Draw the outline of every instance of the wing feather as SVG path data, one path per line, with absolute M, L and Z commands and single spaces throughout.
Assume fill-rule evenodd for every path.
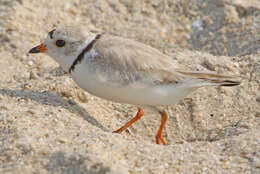
M 93 48 L 95 49 L 97 55 L 93 58 L 92 65 L 98 67 L 95 69 L 103 69 L 103 76 L 109 80 L 121 85 L 128 85 L 136 82 L 145 85 L 163 84 L 176 83 L 181 79 L 174 70 L 175 69 L 180 66 L 176 61 L 165 55 L 153 48 L 144 44 L 137 42 L 133 40 L 123 38 L 109 35 L 104 35 L 98 40 Z
M 153 48 L 149 46 L 136 41 L 115 36 L 107 35 L 103 35 L 96 43 L 93 48 L 96 52 L 95 56 L 92 56 L 92 60 L 91 64 L 93 68 L 99 71 L 98 73 L 102 75 L 105 79 L 117 86 L 122 86 L 129 85 L 137 83 L 144 87 L 158 85 L 162 85 L 175 84 L 185 82 L 189 79 L 198 79 L 198 82 L 205 81 L 210 82 L 210 80 L 216 82 L 219 80 L 228 80 L 229 78 L 233 78 L 233 76 L 219 75 L 214 73 L 194 72 L 182 71 L 178 70 L 181 66 L 177 61 Z

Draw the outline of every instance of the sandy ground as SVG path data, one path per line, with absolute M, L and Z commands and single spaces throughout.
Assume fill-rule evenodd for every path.
M 260 28 L 260 3 L 256 0 L 224 0 L 178 0 L 174 1 L 170 0 L 135 1 L 129 0 L 76 0 L 72 1 L 2 0 L 0 4 L 0 161 L 0 173 L 32 173 L 101 174 L 106 173 L 121 174 L 128 173 L 132 174 L 205 173 L 260 173 Z M 166 125 L 164 136 L 168 144 L 164 146 L 155 144 L 155 135 L 160 123 L 160 116 L 154 112 L 146 113 L 142 120 L 133 125 L 128 131 L 119 135 L 111 133 L 133 117 L 136 111 L 135 107 L 128 105 L 123 105 L 98 98 L 82 91 L 58 66 L 51 58 L 45 55 L 27 55 L 28 50 L 39 43 L 52 28 L 59 25 L 82 25 L 89 29 L 99 29 L 109 33 L 134 39 L 150 45 L 169 55 L 188 69 L 210 71 L 238 75 L 243 78 L 241 86 L 230 88 L 206 88 L 200 89 L 186 98 L 177 105 L 165 108 L 170 117 Z

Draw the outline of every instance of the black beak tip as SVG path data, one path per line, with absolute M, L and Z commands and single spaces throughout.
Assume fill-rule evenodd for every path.
M 30 48 L 29 53 L 40 53 L 40 51 L 38 47 L 35 47 L 31 49 Z

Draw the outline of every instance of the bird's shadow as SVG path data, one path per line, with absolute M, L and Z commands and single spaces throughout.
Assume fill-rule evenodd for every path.
M 45 105 L 50 105 L 56 107 L 61 107 L 66 109 L 72 113 L 74 113 L 80 116 L 90 123 L 91 124 L 103 130 L 107 132 L 110 131 L 106 128 L 93 117 L 89 115 L 89 114 L 84 108 L 77 104 L 74 100 L 70 99 L 66 99 L 60 96 L 56 93 L 47 91 L 40 92 L 38 91 L 18 90 L 4 89 L 0 89 L 0 94 L 23 99 L 29 99 L 37 102 L 38 103 Z
M 62 170 L 63 172 L 61 173 L 65 173 L 82 174 L 80 173 L 89 174 L 101 174 L 110 173 L 110 168 L 104 165 L 102 161 L 101 162 L 97 162 L 93 161 L 87 156 L 82 155 L 78 154 L 69 155 L 64 152 L 60 151 L 59 151 L 52 153 L 45 156 L 43 158 L 50 160 L 49 161 L 44 167 L 48 172 L 53 173 L 60 173 L 57 171 Z

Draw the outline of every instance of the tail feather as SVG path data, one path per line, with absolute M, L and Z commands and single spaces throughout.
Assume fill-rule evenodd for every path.
M 240 81 L 228 80 L 210 80 L 210 82 L 217 84 L 220 86 L 227 86 L 228 87 L 240 85 L 242 83 Z
M 225 86 L 229 87 L 234 86 L 240 85 L 241 84 L 241 80 L 240 77 L 229 75 L 218 74 L 214 73 L 204 72 L 195 72 L 177 71 L 188 78 L 197 79 L 204 81 L 206 86 L 208 85 Z

